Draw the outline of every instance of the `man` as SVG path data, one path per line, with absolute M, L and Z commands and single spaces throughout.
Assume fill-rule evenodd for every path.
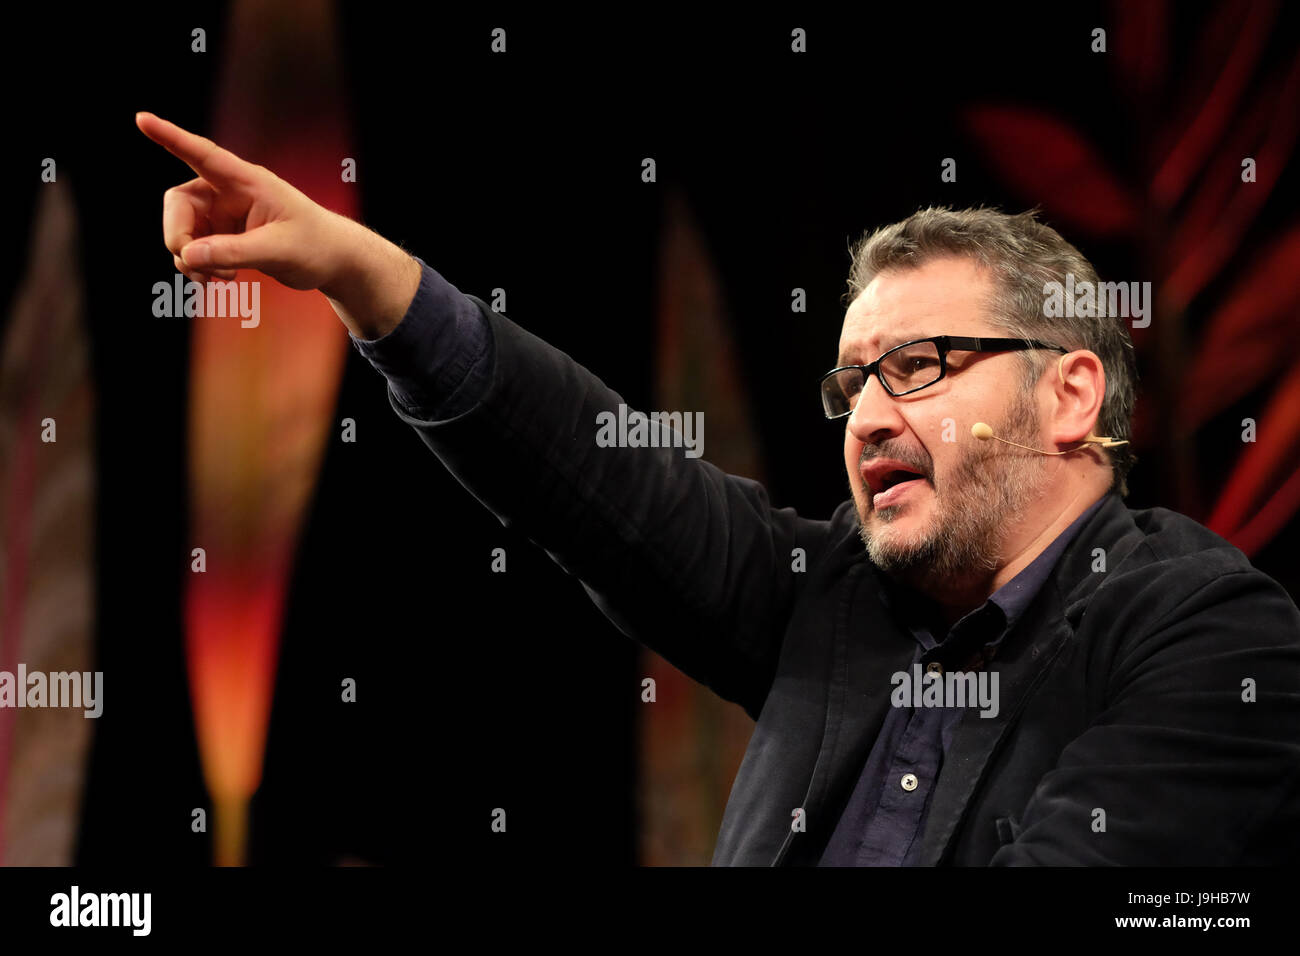
M 1043 294 L 1049 281 L 1096 282 L 1095 271 L 1073 247 L 1030 215 L 928 209 L 857 244 L 837 367 L 821 382 L 825 414 L 845 419 L 845 458 L 852 497 L 823 522 L 771 507 L 763 488 L 671 447 L 603 447 L 596 424 L 623 401 L 590 372 L 358 224 L 322 209 L 275 175 L 149 114 L 138 115 L 140 129 L 189 164 L 199 177 L 166 193 L 163 236 L 179 270 L 199 281 L 254 267 L 294 288 L 324 291 L 361 352 L 388 378 L 392 407 L 483 505 L 546 549 L 620 628 L 748 712 L 758 722 L 729 800 L 713 862 L 752 865 L 1248 864 L 1293 861 L 1300 846 L 1300 614 L 1284 590 L 1220 537 L 1167 509 L 1131 510 L 1123 504 L 1135 371 L 1124 319 L 1047 318 Z

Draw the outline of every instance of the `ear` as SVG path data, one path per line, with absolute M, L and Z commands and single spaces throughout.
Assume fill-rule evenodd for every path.
M 1054 406 L 1050 423 L 1050 439 L 1057 442 L 1074 443 L 1093 436 L 1095 426 L 1105 394 L 1106 381 L 1104 369 L 1098 355 L 1088 350 L 1076 350 L 1060 357 L 1053 387 Z

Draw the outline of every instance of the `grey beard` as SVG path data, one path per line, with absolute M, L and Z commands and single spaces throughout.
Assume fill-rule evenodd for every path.
M 859 511 L 859 534 L 873 563 L 883 571 L 922 584 L 993 573 L 1000 567 L 1003 546 L 1010 522 L 1030 504 L 1040 491 L 1043 472 L 1036 453 L 993 441 L 975 444 L 941 487 L 936 478 L 934 489 L 936 495 L 935 532 L 914 545 L 901 545 L 872 538 Z M 1000 437 L 1032 446 L 1036 444 L 1037 413 L 1030 395 L 1023 394 L 995 430 Z M 886 507 L 876 517 L 888 524 L 898 512 Z

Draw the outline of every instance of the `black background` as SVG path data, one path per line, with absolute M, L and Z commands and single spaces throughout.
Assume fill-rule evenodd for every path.
M 955 121 L 969 102 L 1009 101 L 1051 109 L 1118 157 L 1142 130 L 1125 127 L 1114 76 L 1088 48 L 1091 28 L 1108 23 L 1108 6 L 883 10 L 869 4 L 837 17 L 807 15 L 802 8 L 717 19 L 640 7 L 588 17 L 425 14 L 364 4 L 345 9 L 340 31 L 365 223 L 428 261 L 461 290 L 487 298 L 495 286 L 509 290 L 509 317 L 587 365 L 635 407 L 650 407 L 657 244 L 662 196 L 670 184 L 685 190 L 722 276 L 773 503 L 823 518 L 847 495 L 839 425 L 821 422 L 814 383 L 835 357 L 851 238 L 930 203 L 1026 205 L 986 169 Z M 591 606 L 579 584 L 479 506 L 390 411 L 381 377 L 350 349 L 336 416 L 357 419 L 357 443 L 329 442 L 292 580 L 262 786 L 254 800 L 250 861 L 597 867 L 635 862 L 634 781 L 639 682 L 636 648 Z M 98 490 L 97 669 L 105 671 L 106 711 L 97 724 L 77 860 L 80 864 L 207 864 L 211 835 L 190 833 L 190 809 L 205 805 L 184 667 L 180 596 L 189 556 L 184 495 L 189 323 L 152 317 L 152 284 L 174 273 L 160 233 L 161 192 L 193 174 L 136 130 L 132 115 L 141 108 L 208 135 L 226 6 L 199 5 L 165 15 L 92 15 L 10 39 L 1 297 L 8 303 L 22 271 L 41 158 L 54 155 L 79 204 L 97 396 Z M 1240 411 L 1261 406 L 1257 394 L 1215 421 L 1197 462 L 1210 489 L 1226 475 Z M 1297 595 L 1295 521 L 1253 560 Z M 1296 219 L 1295 175 L 1284 175 L 1260 218 L 1264 234 Z M 1141 460 L 1130 479 L 1129 507 L 1163 505 L 1160 465 Z M 1068 234 L 1106 275 L 1136 278 L 1123 244 L 1086 243 Z M 1181 4 L 1169 22 L 1176 61 L 1210 9 Z M 1268 56 L 1283 58 L 1297 33 L 1295 8 L 1284 10 Z M 508 840 L 488 832 L 490 808 L 508 808 Z M 789 30 L 807 28 L 812 53 L 789 55 Z M 790 316 L 789 289 L 809 289 L 809 314 Z M 507 27 L 509 54 L 488 53 L 490 28 Z M 507 575 L 490 574 L 490 551 L 500 545 L 510 555 Z M 358 678 L 359 703 L 339 703 L 341 677 Z M 640 182 L 641 157 L 656 157 L 659 184 Z M 958 182 L 939 183 L 939 161 L 957 157 Z M 208 54 L 190 53 L 192 27 L 208 29 Z

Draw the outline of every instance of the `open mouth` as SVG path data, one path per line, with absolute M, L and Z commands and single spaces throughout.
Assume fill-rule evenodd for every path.
M 889 472 L 882 476 L 880 481 L 881 489 L 873 495 L 873 506 L 877 508 L 888 506 L 897 502 L 910 491 L 915 490 L 926 483 L 924 476 L 917 472 L 900 469 Z

